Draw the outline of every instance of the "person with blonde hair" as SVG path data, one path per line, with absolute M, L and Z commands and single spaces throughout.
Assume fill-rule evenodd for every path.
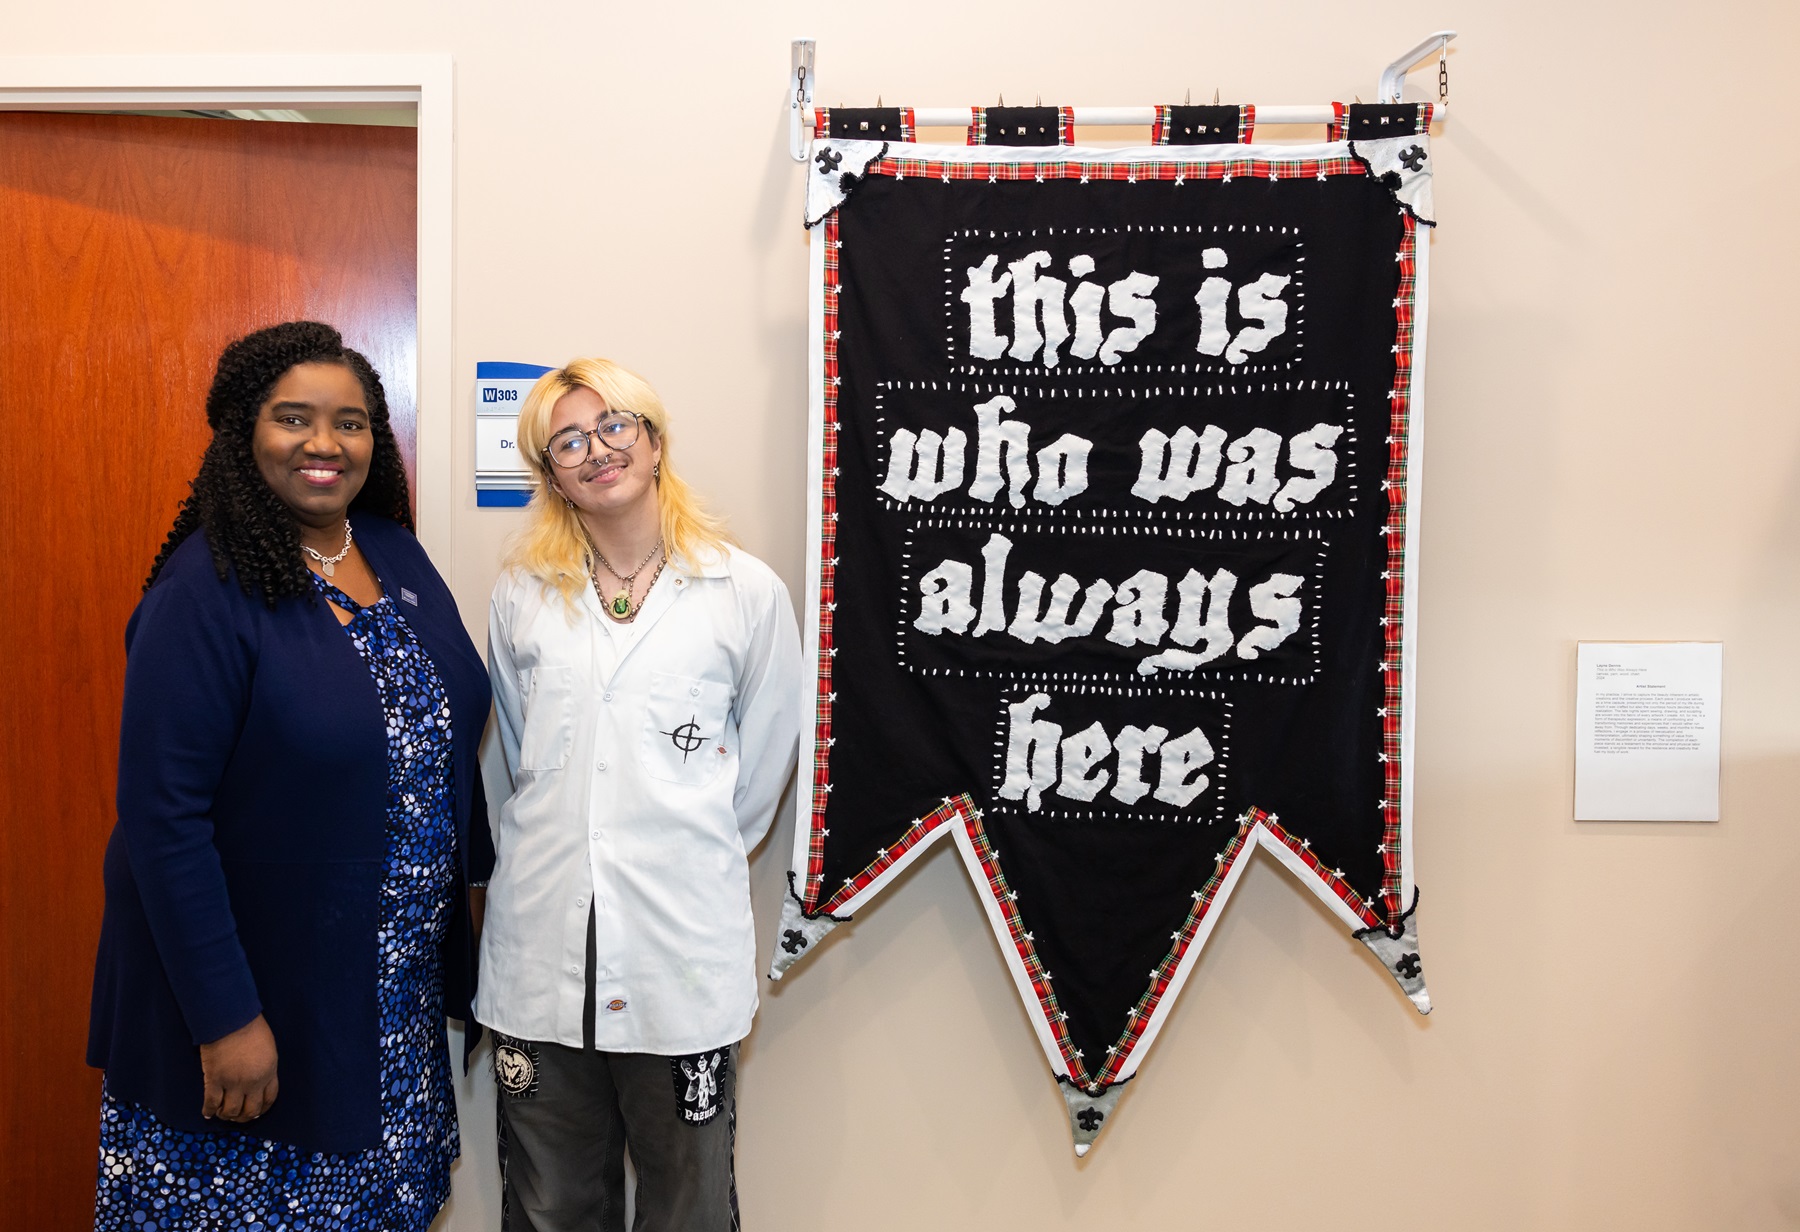
M 578 359 L 541 377 L 522 405 L 517 443 L 537 475 L 527 521 L 491 598 L 488 661 L 511 792 L 500 810 L 482 941 L 477 1020 L 493 1029 L 507 1232 L 623 1229 L 626 1147 L 636 1170 L 638 1232 L 722 1232 L 737 1225 L 732 1165 L 737 1043 L 748 1033 L 757 1002 L 747 856 L 765 834 L 794 763 L 799 724 L 799 640 L 788 591 L 769 567 L 737 547 L 673 469 L 667 411 L 644 379 L 605 359 Z

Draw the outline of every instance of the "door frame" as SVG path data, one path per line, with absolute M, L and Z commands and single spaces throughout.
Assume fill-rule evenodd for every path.
M 467 488 L 454 468 L 456 427 L 453 333 L 454 96 L 452 56 L 441 54 L 354 55 L 184 55 L 0 56 L 0 110 L 206 110 L 408 106 L 417 108 L 417 431 L 416 499 L 419 540 L 448 581 L 453 574 L 456 497 Z

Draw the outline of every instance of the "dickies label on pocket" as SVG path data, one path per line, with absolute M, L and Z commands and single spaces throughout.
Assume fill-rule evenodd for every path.
M 723 1106 L 727 1067 L 729 1063 L 729 1049 L 715 1049 L 710 1051 L 669 1059 L 675 1094 L 682 1120 L 689 1125 L 698 1126 L 707 1124 L 715 1119 Z

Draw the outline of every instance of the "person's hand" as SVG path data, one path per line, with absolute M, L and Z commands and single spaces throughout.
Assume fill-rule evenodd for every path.
M 217 1040 L 200 1046 L 204 1085 L 203 1116 L 239 1123 L 248 1122 L 264 1114 L 275 1100 L 278 1090 L 276 1044 L 266 1020 L 260 1015 L 245 1026 Z

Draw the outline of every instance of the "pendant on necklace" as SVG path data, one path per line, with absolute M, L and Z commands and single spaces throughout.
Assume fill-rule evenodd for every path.
M 335 564 L 328 560 L 322 562 L 322 572 L 327 579 L 335 577 Z
M 632 608 L 630 590 L 622 590 L 612 600 L 609 606 L 613 615 L 621 619 L 630 615 Z

